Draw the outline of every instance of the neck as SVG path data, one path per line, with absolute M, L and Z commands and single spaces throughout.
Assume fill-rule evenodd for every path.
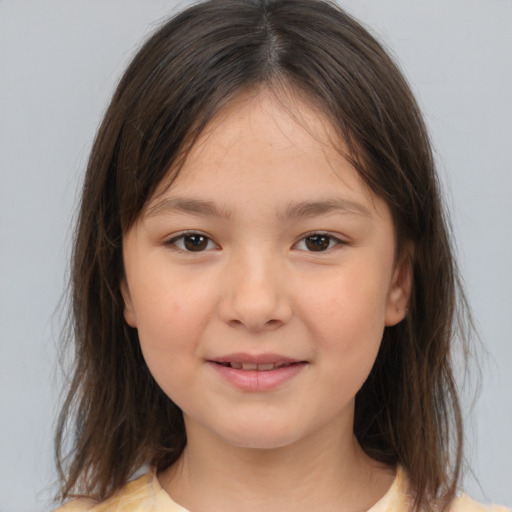
M 361 449 L 351 431 L 345 432 L 335 423 L 332 432 L 323 431 L 302 439 L 293 445 L 271 449 L 242 448 L 221 442 L 210 432 L 198 427 L 188 430 L 188 444 L 180 460 L 158 476 L 162 486 L 176 501 L 192 512 L 255 512 L 292 511 L 297 512 L 313 510 L 359 512 L 366 511 L 387 491 L 393 480 L 393 472 L 368 458 Z

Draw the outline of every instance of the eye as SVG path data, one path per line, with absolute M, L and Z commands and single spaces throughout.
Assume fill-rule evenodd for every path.
M 167 243 L 167 245 L 171 245 L 185 252 L 201 252 L 218 248 L 218 246 L 208 237 L 200 233 L 191 232 L 193 233 L 185 233 L 170 239 Z
M 315 252 L 321 252 L 326 251 L 340 244 L 343 244 L 343 241 L 331 235 L 323 233 L 316 233 L 309 235 L 300 240 L 296 246 L 298 249 L 303 250 Z

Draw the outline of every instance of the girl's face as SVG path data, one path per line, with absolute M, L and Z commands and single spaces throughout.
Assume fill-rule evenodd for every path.
M 123 245 L 126 281 L 122 285 L 127 323 L 138 329 L 142 350 L 149 369 L 161 388 L 183 410 L 188 437 L 200 431 L 231 445 L 261 448 L 288 446 L 314 434 L 324 435 L 332 427 L 352 430 L 354 399 L 374 363 L 385 327 L 402 320 L 411 284 L 408 265 L 396 265 L 394 227 L 388 206 L 365 186 L 352 167 L 329 142 L 334 136 L 325 118 L 297 100 L 287 109 L 266 91 L 233 103 L 218 116 L 193 147 L 175 183 L 155 196 L 125 237 Z

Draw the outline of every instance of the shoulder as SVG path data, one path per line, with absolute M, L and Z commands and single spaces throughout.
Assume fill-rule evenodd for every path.
M 512 512 L 512 509 L 503 506 L 493 505 L 483 505 L 475 501 L 465 494 L 462 494 L 461 496 L 454 500 L 448 512 Z
M 403 512 L 412 510 L 413 494 L 408 477 L 406 472 L 400 465 L 397 469 L 397 475 L 395 481 L 387 493 L 369 512 Z M 447 508 L 447 512 L 512 512 L 511 508 L 495 505 L 484 505 L 477 502 L 467 495 L 463 493 L 452 501 Z M 438 510 L 434 506 L 434 510 Z
M 131 481 L 110 498 L 101 502 L 83 498 L 70 501 L 54 512 L 112 512 L 122 510 L 128 512 L 158 510 L 151 506 L 154 502 L 154 494 L 153 475 L 148 473 L 132 481 Z

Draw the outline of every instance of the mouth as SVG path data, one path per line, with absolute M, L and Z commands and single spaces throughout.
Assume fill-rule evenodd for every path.
M 242 353 L 232 354 L 212 359 L 207 361 L 224 382 L 244 392 L 268 392 L 280 388 L 300 375 L 310 363 L 308 361 L 291 358 L 277 354 L 261 354 L 257 355 Z
M 264 372 L 268 372 L 287 368 L 295 366 L 303 366 L 307 364 L 307 361 L 293 358 L 277 354 L 267 353 L 257 355 L 244 353 L 238 353 L 214 358 L 208 361 L 217 366 L 235 370 Z
M 300 364 L 304 363 L 303 361 L 289 362 L 276 362 L 264 363 L 248 362 L 248 363 L 236 361 L 223 362 L 219 361 L 211 361 L 214 363 L 222 366 L 231 368 L 239 370 L 254 371 L 263 371 L 261 372 L 269 371 Z

